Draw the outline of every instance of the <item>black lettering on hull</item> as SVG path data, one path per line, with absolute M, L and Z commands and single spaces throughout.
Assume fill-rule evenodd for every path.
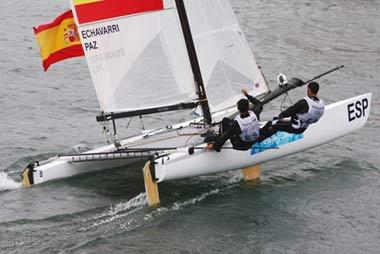
M 348 118 L 349 122 L 350 122 L 363 117 L 366 115 L 366 110 L 368 109 L 369 103 L 367 98 L 365 98 L 363 99 L 347 105 Z

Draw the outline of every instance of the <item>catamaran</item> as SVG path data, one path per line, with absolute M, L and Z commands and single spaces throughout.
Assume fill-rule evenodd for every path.
M 260 176 L 260 164 L 318 146 L 348 134 L 364 126 L 369 116 L 371 100 L 371 92 L 325 106 L 325 113 L 318 123 L 312 125 L 302 134 L 298 135 L 281 132 L 245 151 L 232 149 L 231 143 L 227 142 L 219 153 L 206 151 L 204 137 L 208 132 L 217 131 L 220 120 L 237 114 L 236 103 L 241 97 L 241 88 L 248 88 L 249 92 L 265 104 L 293 89 L 341 68 L 336 67 L 305 82 L 297 78 L 293 78 L 271 91 L 251 51 L 228 0 L 126 0 L 122 3 L 113 0 L 95 1 L 71 0 L 71 5 L 100 107 L 100 113 L 96 118 L 112 135 L 112 143 L 81 154 L 59 155 L 46 161 L 30 163 L 22 173 L 23 185 L 29 186 L 93 171 L 124 167 L 137 160 L 145 160 L 144 177 L 149 204 L 153 205 L 159 202 L 157 184 L 161 182 L 239 169 L 243 169 L 246 179 L 254 179 Z M 199 113 L 199 117 L 180 123 L 149 131 L 124 139 L 119 139 L 117 135 L 117 120 L 136 116 L 191 109 Z

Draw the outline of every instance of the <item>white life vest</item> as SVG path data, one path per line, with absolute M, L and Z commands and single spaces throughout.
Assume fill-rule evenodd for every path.
M 296 115 L 297 117 L 293 119 L 293 122 L 292 127 L 296 129 L 304 128 L 305 129 L 311 124 L 316 123 L 322 116 L 323 115 L 325 106 L 323 101 L 321 100 L 317 101 L 310 98 L 310 97 L 306 97 L 304 98 L 308 104 L 308 112 L 302 114 L 298 114 Z
M 242 141 L 249 142 L 254 141 L 259 135 L 260 128 L 258 119 L 254 112 L 248 110 L 249 116 L 248 116 L 242 119 L 240 115 L 236 116 L 234 120 L 238 122 L 239 125 L 241 130 L 241 134 L 238 136 L 240 137 Z

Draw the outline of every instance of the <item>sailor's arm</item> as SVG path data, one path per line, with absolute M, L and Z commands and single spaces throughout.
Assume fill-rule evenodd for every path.
M 307 112 L 308 110 L 308 105 L 305 99 L 302 99 L 290 107 L 279 114 L 279 118 L 285 118 L 293 116 L 297 114 L 301 114 Z
M 251 103 L 256 106 L 257 105 L 261 104 L 261 102 L 259 100 L 252 96 L 248 94 L 247 90 L 245 89 L 240 90 L 242 91 L 242 92 Z

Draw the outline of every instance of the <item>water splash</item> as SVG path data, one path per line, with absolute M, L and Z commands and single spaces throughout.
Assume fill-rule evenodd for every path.
M 67 151 L 70 153 L 82 153 L 87 151 L 91 149 L 91 147 L 87 144 L 83 142 L 80 143 L 71 147 L 72 148 Z
M 0 172 L 0 192 L 5 191 L 17 189 L 21 187 L 23 185 L 20 183 L 16 182 L 9 177 L 6 173 L 2 172 Z
M 222 182 L 222 186 L 221 186 L 200 194 L 192 198 L 186 200 L 180 201 L 175 202 L 168 206 L 159 207 L 150 212 L 146 213 L 143 217 L 136 217 L 128 219 L 125 223 L 120 224 L 120 227 L 124 229 L 129 231 L 142 226 L 162 216 L 175 212 L 182 210 L 190 206 L 200 202 L 212 196 L 228 190 L 237 186 L 242 178 L 241 174 L 233 174 L 229 173 L 228 180 Z
M 146 193 L 141 193 L 135 197 L 124 203 L 120 203 L 116 205 L 113 207 L 111 207 L 109 213 L 106 215 L 110 216 L 114 216 L 124 211 L 129 211 L 133 209 L 138 209 L 143 207 L 147 205 L 148 204 L 147 197 Z
M 94 227 L 97 227 L 102 225 L 107 224 L 117 219 L 122 217 L 127 216 L 147 206 L 148 203 L 146 194 L 144 193 L 140 193 L 140 194 L 136 196 L 129 200 L 129 201 L 117 204 L 115 206 L 111 206 L 107 212 L 103 213 L 99 216 L 94 217 L 90 220 L 95 220 L 95 222 L 89 227 L 84 227 L 79 230 L 84 231 L 86 231 Z
M 148 209 L 143 211 L 144 208 L 147 208 L 148 203 L 146 193 L 141 193 L 126 202 L 119 203 L 110 207 L 103 213 L 86 221 L 91 223 L 86 227 L 82 227 L 80 231 L 86 231 L 100 226 L 104 226 L 112 222 L 121 218 L 125 219 L 118 224 L 123 230 L 129 231 L 138 228 L 155 219 L 168 214 L 179 211 L 185 208 L 200 202 L 209 197 L 237 186 L 243 178 L 241 172 L 226 172 L 226 173 L 218 175 L 218 183 L 210 190 L 206 192 L 198 194 L 198 195 L 189 199 L 175 202 L 169 205 L 156 208 L 152 210 Z
M 119 225 L 124 230 L 130 231 L 143 226 L 152 221 L 163 216 L 167 216 L 172 213 L 179 211 L 197 203 L 201 202 L 207 198 L 211 196 L 216 195 L 221 192 L 225 191 L 236 186 L 236 184 L 232 184 L 221 188 L 217 188 L 201 194 L 187 200 L 174 202 L 174 203 L 168 206 L 160 207 L 150 212 L 143 215 L 143 217 L 138 217 L 130 218 L 125 222 Z

